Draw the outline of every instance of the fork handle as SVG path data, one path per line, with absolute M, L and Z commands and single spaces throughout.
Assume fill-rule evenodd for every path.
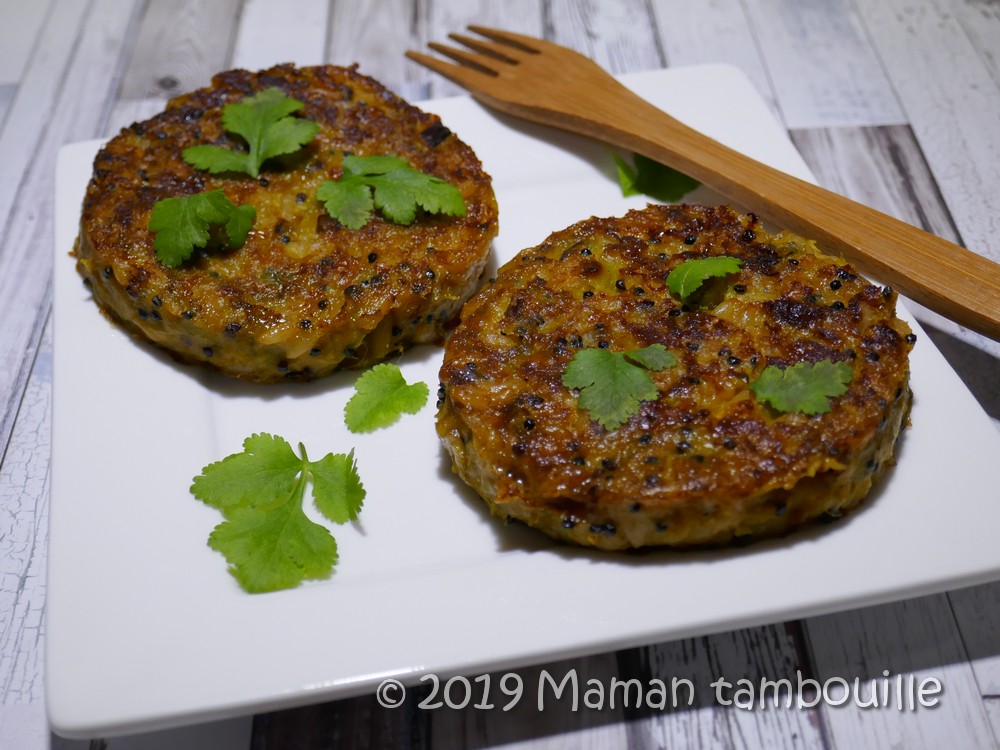
M 614 88 L 601 88 L 589 102 L 584 97 L 519 114 L 537 122 L 585 134 L 667 164 L 783 228 L 817 241 L 826 252 L 842 255 L 867 273 L 930 309 L 995 340 L 1000 340 L 1000 266 L 984 257 L 885 214 L 758 162 L 688 127 L 621 85 Z

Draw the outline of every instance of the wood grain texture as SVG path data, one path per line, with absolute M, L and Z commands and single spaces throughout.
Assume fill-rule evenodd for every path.
M 468 25 L 473 24 L 502 27 L 516 32 L 539 36 L 544 35 L 544 7 L 541 0 L 510 0 L 502 3 L 495 0 L 436 0 L 421 7 L 420 23 L 421 37 L 428 41 L 444 42 L 450 33 L 465 33 Z M 429 82 L 428 95 L 434 97 L 464 95 L 466 91 L 439 76 L 435 76 L 411 63 L 412 67 L 419 69 Z
M 0 704 L 9 705 L 41 701 L 43 696 L 41 644 L 44 640 L 44 615 L 49 478 L 52 348 L 50 327 L 47 327 L 33 364 L 0 472 L 0 505 L 4 516 L 3 531 L 0 535 Z
M 121 0 L 101 0 L 86 9 L 86 17 L 80 18 L 71 15 L 82 6 L 71 1 L 57 7 L 81 25 L 71 33 L 83 32 L 79 43 L 73 43 L 59 24 L 45 26 L 39 41 L 34 64 L 22 83 L 0 139 L 0 160 L 13 178 L 0 184 L 0 218 L 6 226 L 0 249 L 5 271 L 0 276 L 0 317 L 7 332 L 0 340 L 0 444 L 5 446 L 50 305 L 53 234 L 53 175 L 58 147 L 63 143 L 92 137 L 102 130 L 110 94 L 120 74 L 120 51 L 131 21 L 132 3 Z M 82 59 L 87 64 L 73 64 Z
M 770 76 L 764 65 L 755 29 L 752 25 L 741 0 L 706 0 L 694 3 L 683 0 L 651 0 L 651 6 L 666 64 L 670 67 L 711 63 L 728 63 L 737 67 L 747 76 L 778 119 L 783 119 Z
M 846 125 L 876 125 L 902 123 L 905 119 L 891 86 L 870 44 L 850 0 L 830 0 L 804 3 L 797 0 L 744 0 L 753 25 L 762 55 L 788 127 L 793 128 L 831 127 Z
M 994 0 L 963 0 L 950 6 L 993 79 L 1000 87 L 1000 4 Z
M 426 42 L 421 33 L 419 4 L 400 0 L 383 0 L 379 2 L 354 2 L 350 0 L 331 0 L 326 56 L 328 62 L 339 65 L 359 64 L 359 72 L 373 77 L 405 99 L 413 101 L 427 98 L 429 91 L 428 76 L 416 66 L 409 63 L 398 51 L 420 47 Z
M 883 680 L 885 670 L 894 681 L 897 675 L 913 676 L 917 683 L 935 677 L 943 687 L 937 707 L 923 708 L 898 710 L 893 696 L 891 707 L 859 708 L 852 700 L 839 707 L 824 709 L 824 725 L 828 733 L 831 748 L 886 747 L 924 748 L 959 747 L 994 747 L 995 739 L 962 641 L 945 594 L 815 618 L 805 621 L 817 677 L 821 683 L 836 677 L 852 681 L 856 678 L 869 687 L 872 679 Z M 871 696 L 863 692 L 863 703 Z
M 0 84 L 0 130 L 2 130 L 6 116 L 17 90 L 17 84 Z
M 818 710 L 772 706 L 773 689 L 768 687 L 767 708 L 746 709 L 746 692 L 738 696 L 734 692 L 746 688 L 745 679 L 754 684 L 757 696 L 763 679 L 773 682 L 790 677 L 794 681 L 797 669 L 810 675 L 810 666 L 805 663 L 797 625 L 792 624 L 750 628 L 704 637 L 653 645 L 618 655 L 626 674 L 636 673 L 643 679 L 658 678 L 671 685 L 674 678 L 689 680 L 696 688 L 696 701 L 689 707 L 681 705 L 667 712 L 645 711 L 630 716 L 629 747 L 642 748 L 719 746 L 737 748 L 777 747 L 790 746 L 809 748 L 823 748 L 823 738 L 818 725 Z M 631 657 L 637 659 L 637 664 L 630 664 Z
M 147 4 L 134 40 L 129 61 L 119 94 L 121 99 L 141 99 L 149 97 L 171 97 L 209 84 L 212 75 L 229 67 L 241 6 L 240 0 L 176 0 L 172 2 L 151 2 Z
M 546 9 L 546 38 L 585 54 L 613 74 L 660 68 L 666 64 L 655 28 L 655 22 L 648 4 L 643 0 L 615 0 L 597 3 L 583 3 L 570 0 L 549 0 Z
M 885 0 L 884 2 L 859 2 L 858 8 L 878 54 L 894 83 L 894 87 L 966 247 L 1000 262 L 1000 245 L 995 241 L 1000 232 L 1000 162 L 1000 127 L 984 127 L 982 123 L 1000 123 L 1000 85 L 949 4 L 934 0 Z M 970 333 L 961 333 L 963 338 L 1000 358 L 1000 345 Z M 986 37 L 1000 34 L 992 24 L 998 21 L 996 15 L 979 15 Z
M 39 34 L 52 5 L 52 0 L 39 0 L 35 2 L 10 2 L 5 9 L 4 23 L 0 27 L 0 84 L 15 84 L 22 79 L 38 40 Z
M 245 0 L 235 39 L 230 66 L 258 70 L 280 63 L 293 62 L 299 65 L 318 65 L 325 62 L 329 4 L 328 0 L 295 0 L 294 9 L 290 9 L 289 4 L 280 0 Z M 295 15 L 295 32 L 282 31 L 288 27 L 287 15 L 292 11 Z

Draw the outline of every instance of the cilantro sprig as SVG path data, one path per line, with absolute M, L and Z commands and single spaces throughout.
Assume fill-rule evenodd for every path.
M 154 233 L 154 249 L 159 260 L 167 267 L 177 267 L 191 256 L 196 248 L 204 248 L 208 244 L 213 226 L 221 226 L 224 230 L 225 245 L 233 249 L 242 247 L 256 219 L 256 210 L 250 205 L 235 206 L 220 189 L 206 192 L 168 198 L 159 201 L 155 204 L 147 227 Z
M 579 389 L 579 403 L 588 413 L 590 417 L 609 430 L 619 427 L 638 411 L 640 402 L 656 399 L 659 393 L 648 371 L 659 371 L 677 365 L 677 357 L 661 344 L 654 344 L 641 349 L 625 352 L 615 352 L 605 349 L 588 348 L 579 350 L 568 364 L 562 378 L 563 385 L 571 389 Z
M 683 301 L 688 299 L 710 278 L 719 277 L 738 272 L 742 265 L 742 261 L 738 258 L 727 256 L 715 256 L 706 258 L 687 260 L 675 268 L 668 274 L 666 282 L 669 290 Z
M 767 367 L 750 387 L 758 400 L 769 403 L 775 409 L 782 412 L 796 411 L 811 415 L 830 412 L 829 399 L 845 393 L 853 376 L 853 369 L 845 362 L 833 363 L 827 359 L 815 363 L 801 362 L 784 369 L 774 366 Z
M 375 366 L 361 375 L 355 383 L 356 392 L 347 403 L 344 410 L 345 422 L 351 432 L 359 433 L 370 432 L 395 423 L 403 413 L 416 414 L 428 400 L 429 389 L 426 383 L 407 384 L 399 367 L 391 363 L 383 363 Z
M 243 137 L 249 150 L 243 152 L 206 144 L 189 147 L 182 152 L 183 159 L 196 168 L 215 174 L 223 172 L 241 172 L 257 178 L 263 163 L 273 157 L 294 153 L 311 141 L 319 129 L 317 123 L 290 115 L 303 108 L 302 102 L 289 97 L 276 87 L 270 87 L 241 101 L 223 106 L 222 119 L 224 129 Z
M 387 220 L 399 224 L 408 225 L 415 220 L 418 207 L 429 213 L 438 213 L 450 216 L 465 216 L 466 207 L 460 191 L 440 178 L 418 171 L 402 158 L 390 155 L 370 156 L 344 156 L 342 164 L 343 173 L 339 180 L 327 180 L 320 185 L 316 195 L 331 216 L 350 229 L 359 229 L 369 221 L 374 210 L 378 209 Z
M 639 154 L 633 155 L 634 167 L 617 154 L 612 154 L 616 164 L 618 177 L 623 196 L 627 197 L 642 194 L 667 203 L 678 201 L 698 186 L 699 182 L 676 170 Z
M 329 576 L 338 559 L 337 545 L 329 530 L 307 518 L 303 506 L 306 487 L 311 484 L 313 501 L 321 514 L 334 523 L 343 524 L 358 517 L 365 495 L 353 454 L 329 454 L 316 461 L 309 460 L 304 447 L 299 445 L 300 455 L 296 455 L 287 441 L 278 436 L 261 433 L 249 436 L 243 443 L 243 451 L 206 466 L 193 481 L 191 491 L 195 497 L 222 512 L 225 519 L 209 535 L 209 547 L 225 555 L 230 572 L 246 592 L 261 593 L 296 587 L 305 579 L 321 579 Z

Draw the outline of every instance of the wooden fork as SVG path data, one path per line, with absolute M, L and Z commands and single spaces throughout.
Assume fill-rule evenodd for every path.
M 411 50 L 406 56 L 468 89 L 477 100 L 502 112 L 561 129 L 581 133 L 643 155 L 677 169 L 775 224 L 817 241 L 829 253 L 842 255 L 867 273 L 940 314 L 996 340 L 1000 340 L 1000 267 L 986 258 L 870 208 L 762 164 L 699 133 L 635 95 L 589 58 L 562 46 L 536 38 L 480 26 L 467 27 L 482 38 L 456 34 L 448 35 L 467 50 L 431 42 L 428 47 L 456 61 L 457 65 Z

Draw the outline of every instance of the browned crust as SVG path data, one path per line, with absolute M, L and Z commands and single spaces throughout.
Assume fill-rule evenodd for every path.
M 437 428 L 459 474 L 487 500 L 496 516 L 518 518 L 558 539 L 609 549 L 656 545 L 714 544 L 745 536 L 779 533 L 825 513 L 837 514 L 859 503 L 891 460 L 896 437 L 909 412 L 908 353 L 912 340 L 908 326 L 895 316 L 895 292 L 872 285 L 845 262 L 818 253 L 811 243 L 788 234 L 770 235 L 755 220 L 724 207 L 652 206 L 621 218 L 589 219 L 554 234 L 539 246 L 522 252 L 467 304 L 446 348 Z M 560 381 L 576 349 L 603 344 L 619 352 L 662 342 L 679 357 L 679 366 L 652 374 L 660 394 L 619 429 L 604 430 L 577 406 L 577 396 Z M 748 386 L 768 366 L 825 360 L 850 363 L 854 374 L 847 394 L 833 399 L 827 415 L 779 414 L 755 399 Z M 741 272 L 712 283 L 701 305 L 686 308 L 666 290 L 665 276 L 684 260 L 716 255 L 736 256 L 743 261 Z
M 352 67 L 323 66 L 304 68 L 283 65 L 255 73 L 237 69 L 215 75 L 211 86 L 173 99 L 163 113 L 125 129 L 99 152 L 83 204 L 77 268 L 91 286 L 98 305 L 134 333 L 170 350 L 178 360 L 206 364 L 227 374 L 255 381 L 307 380 L 341 367 L 365 366 L 415 342 L 438 341 L 479 279 L 497 228 L 497 208 L 490 180 L 472 150 L 446 129 L 437 116 L 419 111 Z M 458 187 L 467 203 L 466 217 L 421 216 L 410 226 L 394 225 L 377 216 L 360 230 L 348 230 L 326 215 L 314 192 L 324 180 L 338 177 L 344 152 L 360 155 L 394 154 Z M 205 142 L 239 149 L 239 139 L 223 132 L 221 107 L 274 85 L 305 105 L 298 114 L 321 125 L 317 136 L 301 153 L 265 164 L 260 181 L 246 176 L 210 175 L 183 162 L 182 149 Z M 257 210 L 257 221 L 243 249 L 202 251 L 178 269 L 168 269 L 157 261 L 147 226 L 152 207 L 159 199 L 221 188 L 236 204 L 251 203 Z

